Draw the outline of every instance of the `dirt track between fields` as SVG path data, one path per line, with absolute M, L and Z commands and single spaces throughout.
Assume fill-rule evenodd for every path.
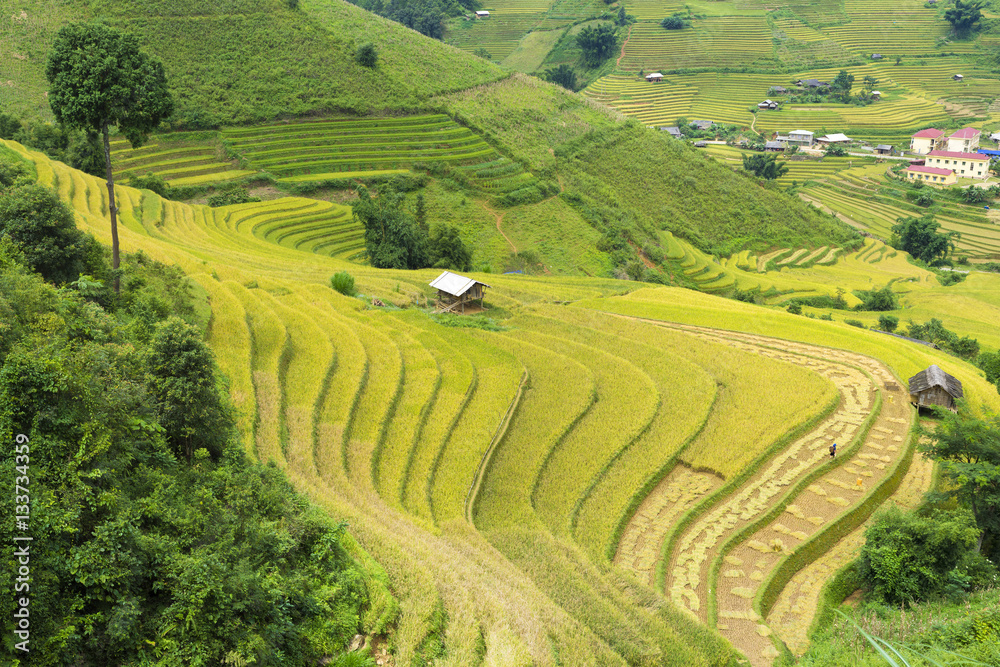
M 768 626 L 753 606 L 760 585 L 783 558 L 866 497 L 871 489 L 887 476 L 904 450 L 913 414 L 902 384 L 882 362 L 859 354 L 761 336 L 678 325 L 667 325 L 706 339 L 808 368 L 832 380 L 841 396 L 840 404 L 830 415 L 764 463 L 744 483 L 706 510 L 682 532 L 665 564 L 661 564 L 664 543 L 679 518 L 723 483 L 713 475 L 692 472 L 679 467 L 667 475 L 639 507 L 623 534 L 615 562 L 654 584 L 656 568 L 666 566 L 665 593 L 673 602 L 707 623 L 710 598 L 716 606 L 719 631 L 749 658 L 754 667 L 770 667 L 777 653 L 769 634 L 784 635 L 785 616 L 777 619 L 779 627 Z M 796 484 L 825 464 L 828 469 L 793 498 L 784 511 L 726 552 L 714 591 L 708 591 L 709 572 L 732 536 L 776 506 Z M 798 636 L 816 597 L 800 597 L 788 629 Z M 852 451 L 849 447 L 874 409 L 878 391 L 882 391 L 882 406 L 863 442 Z M 829 467 L 828 448 L 835 441 L 840 449 L 837 467 Z

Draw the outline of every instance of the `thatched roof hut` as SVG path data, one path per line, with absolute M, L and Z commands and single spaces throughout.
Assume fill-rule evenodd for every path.
M 911 402 L 919 407 L 926 407 L 937 405 L 955 410 L 955 399 L 964 397 L 961 382 L 935 365 L 931 365 L 925 370 L 918 373 L 909 379 L 909 389 L 911 397 Z

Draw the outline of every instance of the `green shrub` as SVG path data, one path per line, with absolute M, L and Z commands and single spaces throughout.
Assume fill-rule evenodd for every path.
M 376 68 L 378 61 L 378 52 L 372 43 L 366 43 L 358 48 L 355 55 L 356 61 L 361 65 L 368 68 Z
M 787 311 L 792 314 L 800 315 L 802 312 L 802 307 L 800 303 L 793 302 L 787 306 Z
M 875 517 L 865 534 L 866 542 L 861 551 L 859 571 L 863 589 L 870 598 L 895 606 L 905 605 L 942 596 L 952 597 L 967 592 L 971 583 L 970 569 L 974 571 L 982 568 L 974 551 L 979 532 L 969 511 L 938 512 L 928 517 L 905 513 L 893 505 Z
M 207 201 L 208 205 L 212 207 L 216 207 L 261 201 L 260 197 L 251 197 L 246 188 L 238 185 L 231 185 L 223 188 L 215 194 L 209 197 Z
M 890 285 L 886 285 L 885 287 L 874 290 L 857 290 L 853 293 L 861 299 L 861 303 L 856 306 L 854 310 L 865 311 L 888 311 L 897 310 L 899 307 L 898 297 L 892 290 Z
M 336 291 L 347 296 L 355 296 L 355 280 L 347 271 L 341 271 L 331 276 L 330 281 L 331 287 Z
M 868 327 L 862 322 L 857 320 L 851 319 L 844 319 L 844 323 L 852 326 L 864 329 Z
M 880 330 L 892 333 L 898 328 L 899 321 L 898 317 L 890 315 L 880 315 L 878 322 L 878 326 Z
M 148 173 L 143 176 L 130 175 L 128 181 L 128 185 L 135 188 L 149 190 L 165 198 L 171 198 L 170 187 L 164 178 L 153 173 Z

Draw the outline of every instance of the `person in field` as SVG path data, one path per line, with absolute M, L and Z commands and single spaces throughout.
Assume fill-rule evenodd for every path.
M 829 451 L 831 458 L 835 457 L 836 454 L 837 444 L 838 443 L 834 443 L 830 446 Z

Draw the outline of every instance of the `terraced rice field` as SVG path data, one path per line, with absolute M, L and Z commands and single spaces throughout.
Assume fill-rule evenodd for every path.
M 152 173 L 162 177 L 172 186 L 198 185 L 204 183 L 232 180 L 246 176 L 254 172 L 239 168 L 235 161 L 226 158 L 221 145 L 216 138 L 206 139 L 205 135 L 214 133 L 193 132 L 156 136 L 143 146 L 133 150 L 130 143 L 122 137 L 111 140 L 111 154 L 114 173 L 117 181 L 129 175 L 140 176 Z
M 815 321 L 682 289 L 648 288 L 607 279 L 491 275 L 487 303 L 501 305 L 510 316 L 498 332 L 444 327 L 413 306 L 426 303 L 435 271 L 381 271 L 348 262 L 313 236 L 321 230 L 345 239 L 345 208 L 296 197 L 220 208 L 189 206 L 125 187 L 118 189 L 123 249 L 178 264 L 212 301 L 209 341 L 226 376 L 247 448 L 281 467 L 321 508 L 349 522 L 352 539 L 383 566 L 402 607 L 395 635 L 397 664 L 424 662 L 427 637 L 442 636 L 453 664 L 568 664 L 619 664 L 635 656 L 684 665 L 728 662 L 733 649 L 654 591 L 609 567 L 616 554 L 633 554 L 629 565 L 655 584 L 659 546 L 671 540 L 678 554 L 695 555 L 700 586 L 672 578 L 662 590 L 713 622 L 756 664 L 764 664 L 766 643 L 758 631 L 769 606 L 757 602 L 781 593 L 762 573 L 795 574 L 789 562 L 810 539 L 838 539 L 855 528 L 839 518 L 863 501 L 875 506 L 906 451 L 905 403 L 874 398 L 894 394 L 890 383 L 946 356 L 928 348 L 912 349 L 845 325 Z M 106 242 L 109 236 L 104 183 L 26 150 L 43 181 L 76 207 L 79 224 Z M 667 236 L 670 255 L 692 276 L 718 282 L 737 272 L 750 276 L 760 260 L 742 252 L 724 266 Z M 760 503 L 710 541 L 687 537 L 707 534 L 713 518 L 753 486 Z M 345 268 L 356 277 L 358 290 L 393 306 L 377 309 L 328 288 L 329 275 Z M 996 405 L 1000 398 L 970 366 L 952 369 L 970 394 Z M 868 437 L 843 446 L 843 459 L 825 464 L 823 447 L 829 438 L 862 434 Z M 731 560 L 765 539 L 780 540 L 784 548 L 736 564 Z M 835 249 L 818 248 L 781 255 L 787 265 L 809 264 Z M 676 537 L 643 533 L 640 518 L 676 526 Z M 771 386 L 797 388 L 793 395 L 758 396 L 761 377 Z M 693 507 L 708 502 L 699 518 L 685 518 Z M 787 478 L 788 488 L 767 485 L 774 476 Z M 733 331 L 708 330 L 669 322 L 722 327 Z M 864 490 L 849 486 L 863 476 Z
M 288 123 L 224 130 L 222 136 L 254 170 L 266 171 L 282 181 L 296 182 L 351 178 L 359 175 L 379 175 L 405 172 L 418 163 L 443 163 L 464 169 L 475 184 L 490 192 L 505 193 L 533 184 L 534 178 L 516 163 L 501 155 L 478 135 L 442 114 L 394 118 L 339 119 Z
M 770 30 L 763 16 L 709 17 L 694 19 L 692 29 L 673 31 L 664 30 L 658 23 L 662 16 L 654 22 L 641 22 L 634 24 L 623 57 L 617 66 L 622 70 L 637 72 L 642 69 L 648 72 L 656 70 L 664 71 L 688 67 L 704 67 L 710 62 L 712 67 L 743 66 L 773 62 L 774 56 Z

